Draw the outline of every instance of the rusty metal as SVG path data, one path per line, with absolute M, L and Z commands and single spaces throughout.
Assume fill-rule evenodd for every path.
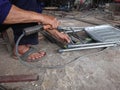
M 28 82 L 33 81 L 37 81 L 39 78 L 40 77 L 36 74 L 33 74 L 29 75 L 8 75 L 0 76 L 0 83 L 4 83 L 15 82 L 23 82 L 30 81 Z

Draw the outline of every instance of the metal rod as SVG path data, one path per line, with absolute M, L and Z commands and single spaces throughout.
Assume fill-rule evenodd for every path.
M 58 27 L 57 29 L 60 30 L 64 30 L 65 33 L 72 33 L 74 29 L 74 32 L 82 31 L 85 27 Z M 73 30 L 70 29 L 72 28 Z
M 79 30 L 74 30 L 74 33 L 75 32 L 84 31 L 81 29 Z M 67 30 L 69 31 L 64 31 L 67 33 L 72 33 L 73 31 Z
M 84 44 L 72 45 L 67 45 L 68 48 L 81 47 L 93 46 L 100 45 L 115 44 L 120 43 L 120 42 L 105 42 L 101 43 L 96 43 Z
M 70 29 L 71 28 L 75 30 L 84 29 L 86 27 L 64 27 L 60 26 L 56 29 L 64 29 L 65 31 L 69 31 Z
M 82 47 L 79 47 L 67 49 L 59 49 L 58 51 L 59 53 L 71 51 L 75 51 L 87 49 L 92 49 L 105 47 L 109 47 L 116 46 L 116 44 L 108 44 L 104 45 L 96 46 Z
M 37 81 L 39 78 L 40 77 L 36 74 L 32 74 L 28 75 L 10 75 L 0 76 L 0 83 L 4 83 L 15 82 L 27 82 L 30 81 L 28 82 L 33 81 Z

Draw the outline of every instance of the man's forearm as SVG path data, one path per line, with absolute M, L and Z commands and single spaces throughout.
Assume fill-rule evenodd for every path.
M 3 24 L 9 24 L 22 23 L 36 22 L 38 22 L 42 21 L 42 15 L 35 12 L 29 11 L 24 10 L 17 7 L 13 5 L 12 5 L 11 9 L 8 15 L 4 21 Z
M 36 22 L 48 25 L 51 25 L 52 28 L 57 28 L 59 24 L 59 23 L 55 17 L 49 15 L 49 16 L 44 14 L 36 13 L 38 12 L 24 10 L 17 7 L 13 5 L 12 6 L 9 12 L 9 13 L 3 23 L 4 24 L 9 24 L 24 23 L 29 23 Z

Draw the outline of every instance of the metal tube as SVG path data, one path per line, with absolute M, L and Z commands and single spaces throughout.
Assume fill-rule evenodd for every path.
M 104 42 L 102 43 L 96 43 L 84 44 L 72 45 L 67 45 L 68 49 L 69 48 L 82 47 L 93 46 L 102 45 L 111 44 L 115 44 L 120 43 L 120 42 Z
M 69 30 L 67 31 L 72 30 L 70 28 L 74 29 L 75 30 L 84 29 L 86 27 L 66 27 L 58 26 L 57 30 L 58 29 L 64 29 L 65 31 Z
M 58 51 L 59 53 L 71 51 L 74 51 L 87 49 L 92 49 L 105 47 L 109 47 L 116 46 L 116 44 L 108 44 L 104 45 L 96 46 L 82 47 L 79 47 L 67 49 L 59 49 Z
M 82 29 L 80 30 L 74 30 L 74 33 L 75 32 L 84 31 Z M 73 31 L 69 30 L 64 32 L 68 33 L 72 33 Z
M 72 33 L 74 29 L 74 32 L 82 31 L 85 27 L 58 27 L 57 29 L 60 30 L 64 30 L 66 34 L 67 33 Z M 72 28 L 73 30 L 70 29 Z

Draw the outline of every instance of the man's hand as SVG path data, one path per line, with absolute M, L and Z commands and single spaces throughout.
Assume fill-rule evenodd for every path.
M 59 23 L 59 22 L 55 17 L 46 15 L 45 14 L 41 14 L 42 18 L 41 21 L 43 25 L 50 25 L 49 28 L 51 25 L 51 29 L 56 29 L 58 27 Z
M 62 32 L 57 31 L 59 30 L 54 29 L 52 30 L 47 30 L 48 32 L 59 40 L 64 43 L 70 43 L 70 39 L 68 35 Z
M 60 40 L 64 42 L 65 43 L 70 43 L 70 39 L 68 35 L 63 32 L 56 32 L 55 36 Z
M 53 30 L 52 26 L 50 25 L 43 25 L 44 30 Z

